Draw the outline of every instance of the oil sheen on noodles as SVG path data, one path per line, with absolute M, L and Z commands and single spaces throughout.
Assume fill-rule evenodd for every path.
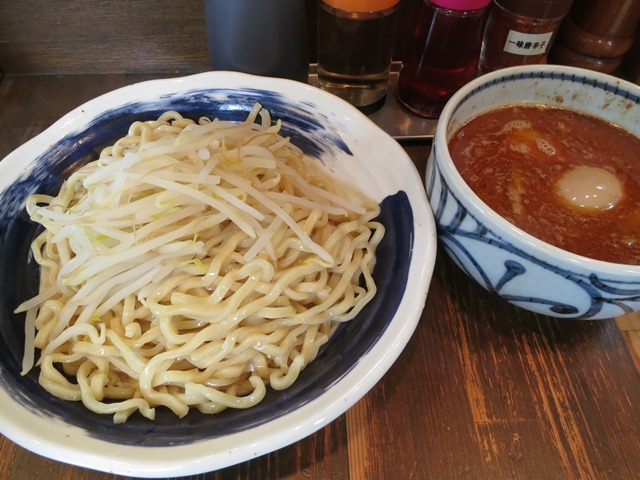
M 26 312 L 24 374 L 39 364 L 39 381 L 46 390 L 63 399 L 82 402 L 91 411 L 110 415 L 120 424 L 136 411 L 153 420 L 156 407 L 163 406 L 184 417 L 192 406 L 207 414 L 230 408 L 248 408 L 263 400 L 269 384 L 275 390 L 289 387 L 336 329 L 337 324 L 353 319 L 377 292 L 371 275 L 375 262 L 375 251 L 384 234 L 384 226 L 372 220 L 379 214 L 379 206 L 354 192 L 336 192 L 331 178 L 319 174 L 297 146 L 279 134 L 281 121 L 272 124 L 269 113 L 257 105 L 242 124 L 201 118 L 197 122 L 168 111 L 157 120 L 133 123 L 127 135 L 101 152 L 100 157 L 71 175 L 56 196 L 32 195 L 25 204 L 30 217 L 45 228 L 32 245 L 32 254 L 41 267 L 40 293 L 15 311 Z

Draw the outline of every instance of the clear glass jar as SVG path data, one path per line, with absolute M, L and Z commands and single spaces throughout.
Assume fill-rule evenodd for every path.
M 346 100 L 355 106 L 360 107 L 371 105 L 384 98 L 387 92 L 396 32 L 397 14 L 400 0 L 320 0 L 318 4 L 317 55 L 318 82 L 321 89 L 328 91 Z
M 437 117 L 450 97 L 461 87 L 476 76 L 485 20 L 490 0 L 426 0 L 421 9 L 411 43 L 398 78 L 397 94 L 399 102 L 410 111 L 425 117 Z

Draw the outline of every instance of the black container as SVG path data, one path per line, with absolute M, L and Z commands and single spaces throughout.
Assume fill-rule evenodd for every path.
M 286 78 L 307 82 L 310 61 L 309 52 L 308 24 L 305 0 L 205 0 L 205 11 L 209 54 L 212 69 L 237 71 L 259 75 Z

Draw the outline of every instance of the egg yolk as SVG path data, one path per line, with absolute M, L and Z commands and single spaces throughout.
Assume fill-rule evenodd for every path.
M 556 183 L 556 189 L 560 196 L 571 206 L 580 210 L 604 210 L 612 208 L 623 197 L 622 185 L 620 181 L 614 174 L 603 168 L 587 166 L 576 166 L 563 174 Z

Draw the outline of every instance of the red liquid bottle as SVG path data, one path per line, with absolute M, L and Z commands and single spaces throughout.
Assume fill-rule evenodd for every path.
M 398 78 L 398 98 L 401 104 L 413 112 L 426 117 L 437 117 L 448 100 L 457 90 L 476 76 L 477 72 L 484 27 L 490 0 L 425 0 L 413 36 L 411 46 L 408 51 Z

